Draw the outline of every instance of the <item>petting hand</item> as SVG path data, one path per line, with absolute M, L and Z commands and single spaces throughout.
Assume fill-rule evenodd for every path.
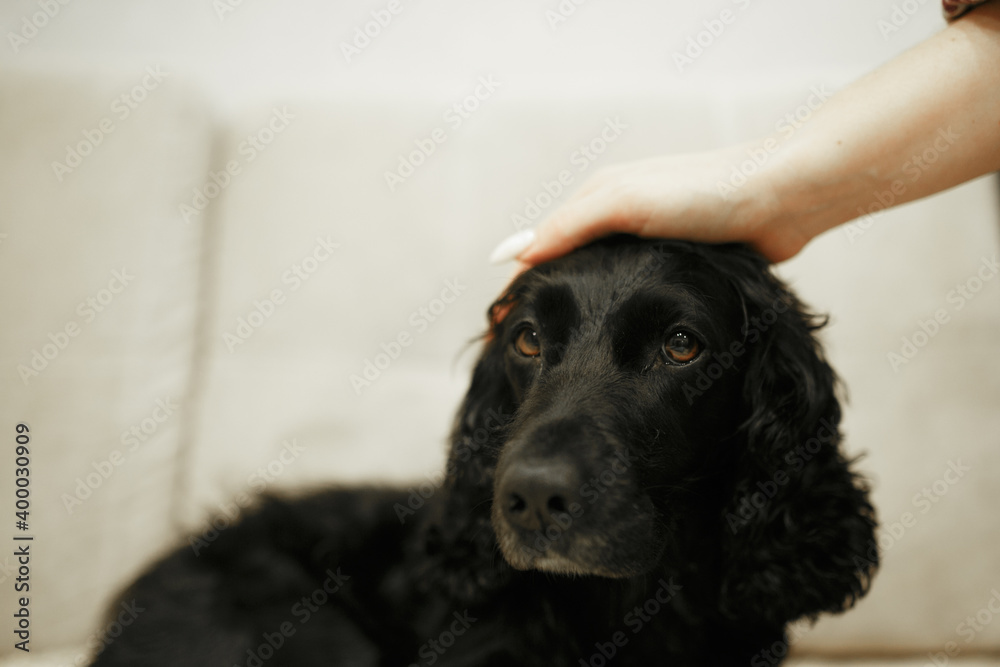
M 764 170 L 748 176 L 742 187 L 733 188 L 729 180 L 734 168 L 747 159 L 752 145 L 741 145 L 716 151 L 659 157 L 605 168 L 599 171 L 534 230 L 520 233 L 503 243 L 494 254 L 493 260 L 498 262 L 516 258 L 524 265 L 534 265 L 564 254 L 597 238 L 614 233 L 627 233 L 650 238 L 678 238 L 711 243 L 742 241 L 752 244 L 772 261 L 780 261 L 796 253 L 809 239 L 800 234 L 776 235 L 763 224 L 777 211 L 777 203 Z

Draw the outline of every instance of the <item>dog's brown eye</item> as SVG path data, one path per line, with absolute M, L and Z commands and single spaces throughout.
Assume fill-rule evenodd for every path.
M 699 354 L 701 347 L 698 341 L 693 335 L 683 331 L 677 331 L 670 334 L 663 348 L 668 360 L 677 363 L 686 363 L 691 361 Z
M 537 357 L 540 353 L 540 344 L 537 333 L 533 329 L 525 328 L 518 333 L 514 343 L 518 352 L 524 356 L 531 357 Z

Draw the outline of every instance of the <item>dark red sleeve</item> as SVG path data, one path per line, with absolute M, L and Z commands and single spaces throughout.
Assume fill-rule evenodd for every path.
M 957 18 L 976 5 L 982 4 L 988 0 L 943 0 L 943 9 L 945 17 L 950 20 Z

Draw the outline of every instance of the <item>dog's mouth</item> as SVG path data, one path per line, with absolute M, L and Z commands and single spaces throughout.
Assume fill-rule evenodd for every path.
M 574 558 L 551 549 L 541 552 L 535 550 L 516 547 L 509 555 L 504 551 L 504 557 L 513 568 L 519 570 L 533 570 L 563 575 L 578 576 L 597 576 L 611 578 L 624 578 L 638 574 L 640 570 L 634 570 L 630 568 L 623 570 L 611 569 L 599 563 L 589 562 L 585 559 Z
M 599 576 L 611 578 L 623 578 L 631 575 L 624 573 L 614 572 L 601 568 L 586 567 L 577 562 L 556 554 L 544 556 L 533 561 L 531 569 L 562 575 L 584 575 Z
M 574 516 L 568 512 L 549 514 L 536 530 L 527 530 L 511 525 L 500 508 L 494 503 L 492 521 L 501 553 L 509 565 L 517 570 L 532 570 L 571 576 L 597 576 L 609 578 L 626 578 L 648 572 L 662 557 L 665 541 L 651 525 L 651 507 L 641 502 L 632 504 L 632 514 L 627 518 L 611 514 L 603 516 L 595 522 L 594 517 Z

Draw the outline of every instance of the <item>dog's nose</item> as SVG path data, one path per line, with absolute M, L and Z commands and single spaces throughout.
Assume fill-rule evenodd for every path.
M 504 515 L 514 526 L 527 530 L 541 530 L 553 523 L 562 524 L 555 515 L 569 514 L 571 504 L 579 502 L 580 476 L 577 466 L 569 461 L 561 459 L 519 463 L 507 470 L 500 486 L 500 500 L 503 504 Z

